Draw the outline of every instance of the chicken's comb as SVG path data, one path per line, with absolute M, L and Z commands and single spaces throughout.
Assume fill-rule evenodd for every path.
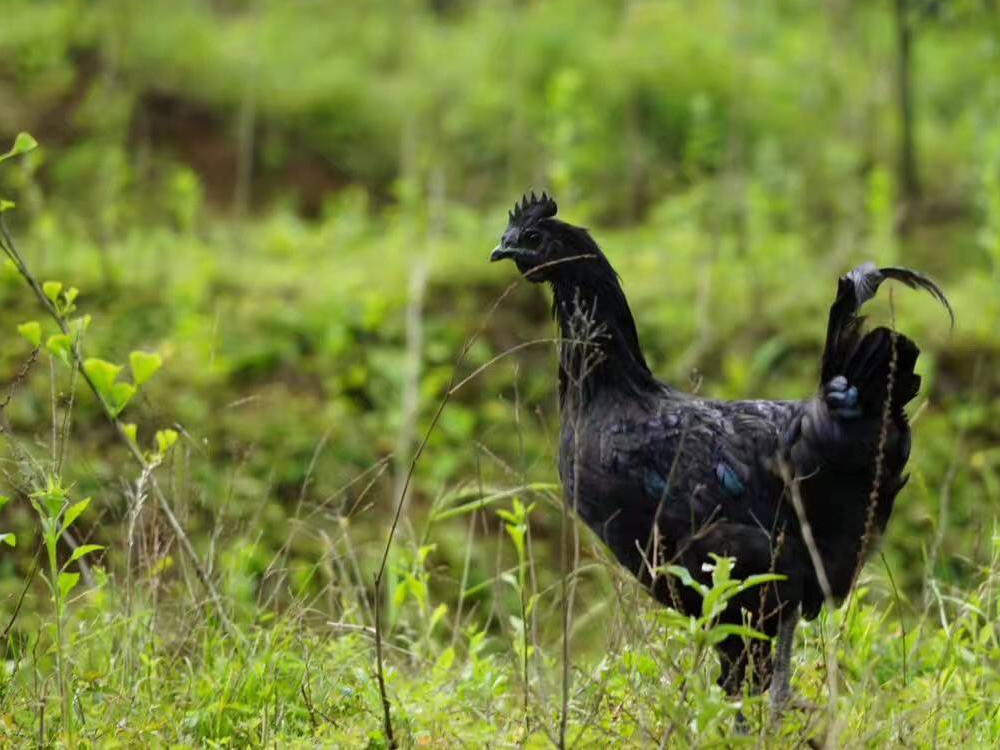
M 544 192 L 538 198 L 532 190 L 530 195 L 523 195 L 520 203 L 516 203 L 513 210 L 508 213 L 509 224 L 528 224 L 546 218 L 550 218 L 556 215 L 558 209 L 555 201 Z

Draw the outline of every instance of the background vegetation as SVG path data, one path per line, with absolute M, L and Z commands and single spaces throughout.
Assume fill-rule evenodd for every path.
M 459 382 L 414 469 L 383 586 L 384 663 L 396 740 L 407 746 L 681 745 L 774 744 L 995 746 L 1000 737 L 997 512 L 1000 502 L 1000 7 L 992 0 L 706 1 L 184 0 L 0 1 L 0 151 L 29 130 L 42 147 L 0 163 L 0 196 L 18 204 L 2 216 L 27 267 L 44 288 L 79 348 L 66 342 L 13 262 L 0 269 L 1 532 L 16 534 L 16 547 L 0 546 L 0 617 L 5 651 L 0 686 L 0 736 L 5 745 L 382 746 L 388 742 L 373 664 L 374 577 L 412 459 L 449 387 Z M 488 316 L 513 274 L 485 262 L 514 199 L 529 188 L 552 190 L 566 219 L 591 226 L 621 274 L 652 366 L 666 380 L 716 397 L 804 397 L 814 389 L 825 319 L 838 274 L 867 259 L 922 268 L 942 284 L 957 310 L 955 330 L 927 298 L 887 293 L 873 311 L 921 342 L 924 388 L 916 410 L 912 480 L 858 592 L 844 608 L 800 629 L 793 686 L 806 702 L 775 725 L 758 699 L 746 699 L 751 734 L 733 736 L 734 707 L 714 687 L 710 618 L 693 622 L 653 608 L 583 530 L 565 524 L 554 483 L 555 369 L 551 343 L 509 349 L 553 334 L 544 291 L 521 284 Z M 76 356 L 126 365 L 134 352 L 156 353 L 117 373 L 95 363 L 85 370 L 113 411 L 127 399 L 117 424 L 68 363 Z M 187 554 L 168 514 L 175 514 L 200 562 Z M 218 590 L 221 609 L 199 579 L 198 566 Z M 565 651 L 563 605 L 571 609 Z

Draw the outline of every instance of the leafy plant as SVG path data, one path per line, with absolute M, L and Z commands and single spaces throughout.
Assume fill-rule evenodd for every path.
M 711 554 L 712 563 L 704 563 L 703 570 L 711 573 L 711 585 L 697 581 L 686 567 L 675 565 L 666 566 L 665 571 L 676 577 L 686 586 L 698 592 L 702 600 L 701 615 L 688 617 L 679 614 L 678 622 L 686 621 L 689 630 L 699 644 L 714 645 L 732 635 L 745 638 L 765 640 L 768 636 L 744 625 L 737 625 L 729 623 L 718 623 L 718 619 L 732 598 L 750 589 L 772 582 L 784 580 L 785 576 L 778 574 L 757 574 L 744 579 L 732 578 L 732 571 L 736 563 L 733 558 Z
M 30 493 L 30 501 L 39 518 L 42 540 L 45 549 L 48 571 L 41 574 L 49 590 L 54 606 L 55 637 L 59 690 L 61 699 L 63 732 L 68 742 L 72 742 L 75 734 L 74 727 L 72 676 L 66 653 L 67 647 L 65 632 L 69 597 L 79 583 L 80 573 L 74 569 L 74 564 L 91 554 L 103 549 L 102 545 L 92 544 L 77 545 L 67 561 L 60 563 L 58 552 L 59 543 L 92 501 L 89 497 L 76 502 L 71 502 L 68 490 L 63 487 L 58 477 L 48 476 L 45 487 Z
M 514 497 L 510 510 L 498 509 L 497 514 L 504 522 L 504 528 L 515 549 L 517 556 L 517 577 L 504 572 L 500 578 L 517 592 L 520 608 L 519 615 L 510 615 L 510 621 L 514 631 L 514 644 L 522 671 L 521 675 L 525 693 L 525 713 L 527 718 L 527 704 L 529 692 L 529 663 L 533 653 L 533 647 L 529 641 L 532 627 L 531 620 L 539 595 L 528 587 L 531 561 L 528 544 L 530 530 L 529 517 L 536 504 L 523 504 L 519 498 Z
M 0 164 L 9 159 L 28 153 L 36 148 L 38 144 L 32 136 L 26 132 L 22 132 L 17 135 L 11 148 L 5 153 L 0 155 Z M 1 214 L 16 207 L 14 202 L 0 197 L 0 214 Z

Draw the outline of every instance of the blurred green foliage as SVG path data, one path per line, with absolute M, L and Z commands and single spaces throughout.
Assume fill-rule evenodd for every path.
M 724 397 L 807 395 L 812 388 L 825 314 L 837 274 L 863 259 L 905 263 L 934 273 L 954 299 L 960 324 L 952 335 L 933 306 L 900 294 L 894 298 L 898 323 L 923 345 L 927 404 L 917 423 L 914 487 L 902 503 L 887 545 L 913 563 L 937 525 L 939 488 L 950 466 L 954 487 L 947 547 L 968 551 L 977 510 L 995 504 L 996 354 L 1000 157 L 994 116 L 1000 112 L 996 18 L 980 3 L 933 4 L 916 9 L 916 92 L 923 199 L 904 205 L 895 186 L 894 42 L 888 6 L 773 2 L 752 11 L 738 3 L 384 3 L 181 2 L 168 5 L 116 2 L 6 3 L 1 34 L 0 129 L 34 128 L 46 147 L 0 175 L 4 190 L 21 204 L 11 219 L 40 274 L 82 287 L 79 305 L 104 319 L 89 335 L 95 351 L 120 362 L 134 349 L 158 350 L 168 365 L 134 419 L 175 421 L 184 428 L 199 474 L 192 490 L 211 519 L 220 508 L 247 522 L 266 507 L 275 548 L 321 438 L 323 451 L 309 476 L 311 495 L 324 496 L 396 448 L 401 425 L 407 285 L 417 263 L 432 268 L 423 313 L 419 416 L 430 415 L 463 342 L 510 277 L 483 263 L 510 201 L 523 187 L 550 185 L 569 219 L 625 225 L 596 233 L 622 274 L 655 370 L 681 385 L 700 370 L 703 392 Z M 467 479 L 481 445 L 541 479 L 552 478 L 553 372 L 550 350 L 537 346 L 498 364 L 466 388 L 447 410 L 418 473 L 419 496 Z M 551 335 L 540 292 L 523 288 L 502 308 L 469 358 L 470 369 L 518 342 Z M 91 443 L 82 483 L 114 507 L 120 455 L 100 437 L 96 411 L 84 398 L 78 440 Z M 48 390 L 36 377 L 11 408 L 11 420 L 25 435 L 44 428 Z M 232 220 L 245 118 L 250 117 L 251 218 Z M 33 311 L 10 273 L 0 287 L 8 333 Z M 541 409 L 545 422 L 521 421 L 518 440 L 510 440 L 514 382 L 523 409 Z M 9 376 L 23 363 L 27 348 L 13 339 L 0 355 Z M 392 482 L 385 481 L 375 505 L 389 508 Z
M 872 315 L 894 321 L 925 350 L 910 483 L 882 545 L 904 596 L 925 594 L 928 575 L 959 586 L 978 579 L 992 552 L 990 528 L 1000 502 L 1000 37 L 1000 9 L 979 0 L 910 3 L 919 195 L 905 195 L 899 184 L 896 27 L 891 2 L 556 0 L 551 2 L 431 0 L 182 0 L 0 1 L 0 148 L 28 129 L 43 147 L 0 168 L 0 195 L 18 203 L 5 217 L 38 277 L 81 289 L 75 305 L 95 318 L 85 340 L 88 355 L 124 363 L 133 351 L 157 352 L 164 367 L 124 411 L 144 449 L 168 426 L 181 436 L 161 474 L 198 549 L 224 570 L 223 587 L 244 618 L 263 617 L 261 604 L 319 595 L 336 585 L 365 589 L 377 564 L 406 463 L 451 379 L 458 353 L 513 277 L 485 261 L 513 200 L 527 188 L 553 190 L 568 221 L 589 224 L 621 274 L 653 369 L 670 382 L 718 397 L 805 397 L 814 389 L 827 310 L 839 274 L 866 259 L 919 267 L 938 279 L 957 309 L 956 328 L 927 300 L 907 292 L 882 295 Z M 463 492 L 554 481 L 555 365 L 551 345 L 540 343 L 503 358 L 461 389 L 446 409 L 417 469 L 394 567 L 405 598 L 424 585 L 421 612 L 473 589 L 464 606 L 496 631 L 507 614 L 521 614 L 523 591 L 493 585 L 499 567 L 524 568 L 491 510 L 480 515 L 472 538 L 465 515 L 432 525 L 430 511 Z M 108 570 L 128 568 L 126 537 L 136 473 L 89 394 L 79 393 L 65 474 L 76 495 L 94 497 L 85 538 L 105 545 Z M 0 267 L 0 380 L 17 385 L 6 415 L 21 446 L 39 457 L 50 451 L 51 401 L 69 402 L 69 376 L 57 371 L 53 392 L 44 359 L 17 382 L 31 349 L 16 326 L 41 317 L 14 269 Z M 463 377 L 514 345 L 553 336 L 544 291 L 522 285 L 493 314 L 458 375 Z M 17 534 L 18 548 L 0 553 L 0 612 L 10 614 L 38 540 L 30 506 L 9 501 L 0 528 Z M 151 511 L 142 520 L 146 582 L 180 589 L 184 570 Z M 558 512 L 550 502 L 531 512 L 531 540 L 540 590 L 558 581 Z M 367 621 L 360 598 L 330 596 L 314 604 L 327 618 Z M 48 604 L 32 588 L 17 628 L 32 630 Z M 584 598 L 607 595 L 608 573 L 596 569 L 583 575 Z M 19 492 L 17 463 L 10 457 L 3 468 L 12 498 Z M 187 718 L 219 736 L 221 718 L 192 714 Z M 873 596 L 891 597 L 880 572 Z M 420 340 L 416 371 L 406 347 Z M 408 412 L 407 387 L 417 393 L 416 412 Z

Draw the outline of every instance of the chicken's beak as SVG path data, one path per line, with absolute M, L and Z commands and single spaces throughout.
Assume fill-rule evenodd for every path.
M 522 249 L 514 247 L 505 247 L 499 245 L 494 248 L 489 257 L 490 262 L 496 262 L 505 259 L 514 259 L 523 254 L 524 252 Z

